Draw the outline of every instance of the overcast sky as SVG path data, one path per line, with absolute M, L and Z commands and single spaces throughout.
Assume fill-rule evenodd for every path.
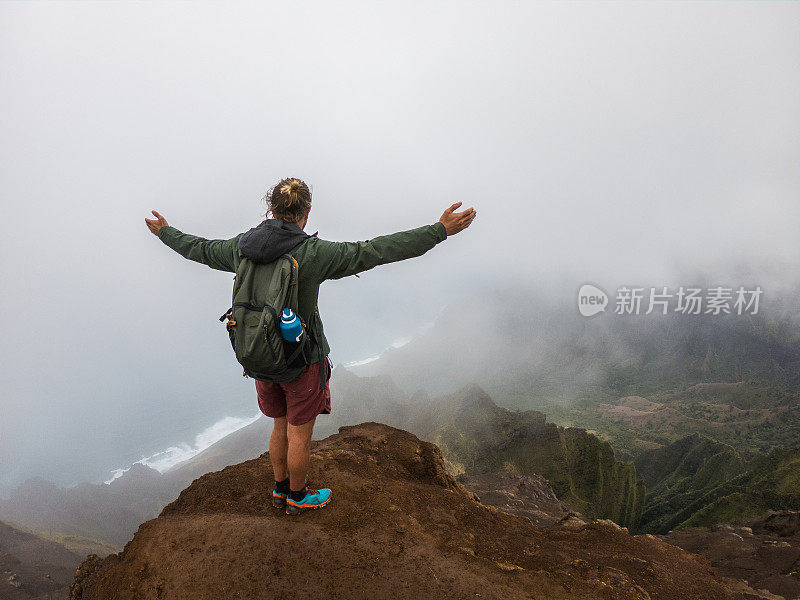
M 2 352 L 0 386 L 0 495 L 23 477 L 41 475 L 66 484 L 163 446 L 165 440 L 184 441 L 225 415 L 248 416 L 257 411 L 252 383 L 242 379 L 218 317 L 229 305 L 231 277 L 179 258 L 147 231 L 142 221 L 154 207 L 183 232 L 228 238 L 259 223 L 265 190 L 284 176 L 301 177 L 314 193 L 309 230 L 331 240 L 356 240 L 433 222 L 457 199 L 479 210 L 473 227 L 420 259 L 325 285 L 319 304 L 337 363 L 372 356 L 466 293 L 502 281 L 573 289 L 586 280 L 660 284 L 682 272 L 720 273 L 730 265 L 753 265 L 765 277 L 795 281 L 800 261 L 800 4 L 787 2 L 397 3 L 2 2 L 0 6 L 0 189 L 4 218 L 0 241 Z

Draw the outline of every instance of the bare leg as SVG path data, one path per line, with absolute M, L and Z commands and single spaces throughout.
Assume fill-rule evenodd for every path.
M 309 460 L 311 439 L 316 418 L 300 426 L 287 425 L 288 443 L 288 468 L 290 480 L 290 488 L 294 491 L 299 491 L 304 489 Z
M 288 448 L 287 427 L 287 421 L 286 416 L 275 418 L 272 432 L 269 443 L 269 453 L 273 468 L 275 480 L 280 481 L 285 480 L 288 474 L 287 465 L 287 452 Z

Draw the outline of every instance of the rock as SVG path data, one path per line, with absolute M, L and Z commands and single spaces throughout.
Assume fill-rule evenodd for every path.
M 523 568 L 517 565 L 508 563 L 496 562 L 497 567 L 501 570 L 506 572 L 519 571 L 525 570 Z
M 752 530 L 762 533 L 769 533 L 784 537 L 793 536 L 800 533 L 800 511 L 771 511 L 765 515 L 751 522 Z
M 628 529 L 608 519 L 597 519 L 591 523 L 604 527 L 620 531 L 628 532 Z
M 522 475 L 503 472 L 499 473 L 485 473 L 477 475 L 461 475 L 456 479 L 472 492 L 475 500 L 507 512 L 529 518 L 535 526 L 543 527 L 553 525 L 560 521 L 569 511 L 567 507 L 559 501 L 552 489 L 545 479 L 537 475 Z
M 800 579 L 796 565 L 800 564 L 800 530 L 798 526 L 798 512 L 787 511 L 779 512 L 773 511 L 751 521 L 747 526 L 715 525 L 709 528 L 701 527 L 691 527 L 673 531 L 662 538 L 687 550 L 707 557 L 720 574 L 732 581 L 744 581 L 751 589 L 743 593 L 745 598 L 784 598 L 793 600 L 800 597 Z
M 334 490 L 329 506 L 292 518 L 274 509 L 262 483 L 274 479 L 267 455 L 206 475 L 196 480 L 155 518 L 142 524 L 122 553 L 102 559 L 90 555 L 77 571 L 70 600 L 146 600 L 244 598 L 392 598 L 400 600 L 487 597 L 521 600 L 535 596 L 556 600 L 613 598 L 617 600 L 733 600 L 737 597 L 705 561 L 663 541 L 631 536 L 617 526 L 615 535 L 608 535 L 608 526 L 571 529 L 564 527 L 537 528 L 529 519 L 497 510 L 490 511 L 447 473 L 440 449 L 406 432 L 370 422 L 348 429 L 312 445 L 309 479 Z
M 574 530 L 580 529 L 586 526 L 587 522 L 579 513 L 570 512 L 559 521 L 558 524 L 559 526 L 567 529 Z

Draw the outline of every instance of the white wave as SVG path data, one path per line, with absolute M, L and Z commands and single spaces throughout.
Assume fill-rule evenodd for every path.
M 407 345 L 412 339 L 411 335 L 407 337 L 401 338 L 398 340 L 394 341 L 391 345 L 392 348 L 399 348 Z
M 347 368 L 361 366 L 376 361 L 383 355 L 385 351 L 379 354 L 362 360 L 349 362 L 344 365 Z M 399 339 L 391 343 L 390 347 L 395 349 L 403 347 L 413 339 L 413 336 L 407 336 Z
M 379 359 L 381 355 L 379 354 L 359 361 L 355 361 L 349 362 L 344 365 L 346 368 L 355 367 L 371 363 Z
M 179 463 L 191 458 L 209 447 L 226 436 L 256 421 L 262 415 L 259 413 L 249 418 L 244 418 L 228 416 L 218 421 L 195 436 L 194 444 L 182 443 L 141 459 L 133 464 L 143 464 L 163 473 Z M 113 469 L 111 478 L 105 481 L 107 485 L 121 476 L 132 467 Z

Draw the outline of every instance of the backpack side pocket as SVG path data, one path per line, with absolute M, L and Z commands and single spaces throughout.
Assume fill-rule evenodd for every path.
M 232 341 L 237 360 L 242 364 L 247 372 L 255 375 L 270 376 L 284 371 L 286 367 L 280 333 L 278 327 L 278 318 L 273 308 L 269 306 L 261 308 L 244 303 L 234 303 L 232 311 L 232 318 L 236 324 L 231 329 Z

